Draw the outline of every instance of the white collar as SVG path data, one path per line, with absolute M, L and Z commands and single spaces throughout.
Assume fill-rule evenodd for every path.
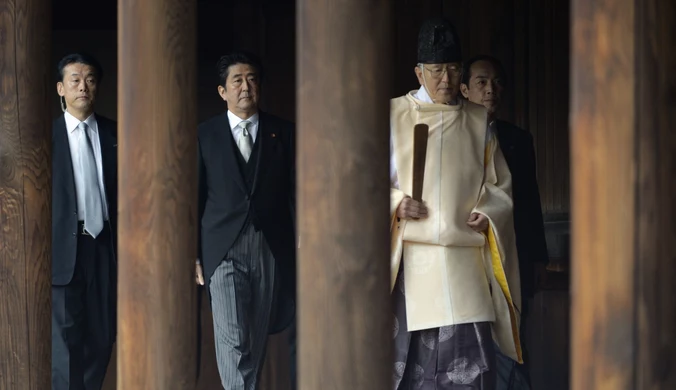
M 432 99 L 429 95 L 425 87 L 421 86 L 420 88 L 414 96 L 414 97 L 422 102 L 427 103 L 433 104 L 434 103 Z
M 435 104 L 434 102 L 427 91 L 425 86 L 421 86 L 419 90 L 413 95 L 413 97 L 424 103 Z M 449 105 L 451 106 L 455 106 L 462 105 L 462 102 L 460 96 L 455 97 L 458 104 Z
M 81 121 L 73 116 L 73 115 L 66 111 L 65 110 L 64 115 L 67 130 L 70 134 L 76 129 L 77 129 L 81 122 L 87 124 L 92 131 L 97 132 L 97 124 L 94 112 L 86 119 L 83 121 Z
M 241 119 L 241 118 L 237 116 L 229 110 L 228 109 L 227 114 L 228 118 L 231 129 L 235 129 L 240 123 L 246 120 L 246 121 L 250 122 L 252 127 L 254 127 L 258 125 L 259 119 L 259 114 L 258 112 L 246 119 Z

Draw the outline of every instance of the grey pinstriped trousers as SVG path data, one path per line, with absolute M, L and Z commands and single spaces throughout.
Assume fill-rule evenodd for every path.
M 247 223 L 236 241 L 210 279 L 209 287 L 212 298 L 211 303 L 214 326 L 216 357 L 222 384 L 225 390 L 255 390 L 265 354 L 269 327 L 274 315 L 275 299 L 277 294 L 276 287 L 279 283 L 275 283 L 275 260 L 261 231 L 256 232 L 252 224 Z

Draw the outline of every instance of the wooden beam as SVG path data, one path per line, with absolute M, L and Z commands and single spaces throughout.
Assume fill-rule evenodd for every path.
M 636 177 L 636 274 L 636 337 L 638 350 L 634 389 L 676 389 L 676 367 L 674 363 L 676 351 L 676 261 L 673 245 L 676 240 L 676 205 L 674 198 L 676 183 L 674 176 L 676 165 L 676 53 L 673 49 L 676 38 L 676 2 L 668 0 L 636 0 L 636 60 L 638 84 L 635 96 L 637 113 L 635 141 Z
M 196 322 L 195 318 L 196 290 L 194 278 L 196 251 L 196 206 L 197 202 L 196 141 L 197 114 L 196 99 L 196 0 L 120 0 L 118 9 L 119 115 L 119 242 L 117 382 L 118 389 L 188 389 L 194 387 L 196 380 Z
M 359 390 L 386 389 L 391 386 L 393 364 L 391 356 L 392 332 L 391 324 L 392 314 L 390 297 L 388 168 L 389 158 L 389 102 L 391 62 L 391 0 L 347 0 L 339 2 L 299 0 L 297 4 L 298 42 L 298 151 L 299 283 L 299 383 L 301 389 L 350 389 Z
M 46 0 L 0 0 L 0 318 L 0 388 L 38 390 L 51 388 L 51 125 L 49 97 L 56 98 L 55 91 L 49 84 L 51 41 L 51 2 Z
M 672 128 L 676 118 L 675 77 L 676 58 L 671 49 L 676 33 L 676 7 L 671 1 L 599 0 L 574 0 L 572 11 L 572 81 L 571 118 L 573 175 L 572 388 L 576 390 L 671 389 L 676 387 L 676 372 L 673 368 L 673 357 L 676 353 L 676 307 L 671 299 L 676 293 L 676 264 L 671 246 L 676 232 L 676 208 L 673 203 L 673 168 L 676 164 L 676 136 Z

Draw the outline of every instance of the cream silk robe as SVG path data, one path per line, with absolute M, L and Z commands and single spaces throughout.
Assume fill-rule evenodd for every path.
M 464 101 L 455 106 L 432 103 L 425 89 L 391 100 L 391 134 L 392 162 L 396 169 L 396 176 L 391 189 L 391 285 L 393 289 L 403 260 L 408 330 L 412 331 L 463 323 L 492 322 L 494 339 L 504 354 L 522 363 L 519 335 L 520 282 L 514 230 L 511 191 L 511 176 L 494 134 L 487 132 L 485 107 Z M 423 190 L 423 199 L 429 210 L 428 218 L 419 220 L 397 220 L 396 211 L 403 198 L 412 192 L 413 129 L 417 123 L 428 124 L 429 130 Z M 476 233 L 465 224 L 472 212 L 483 214 L 490 220 L 487 234 Z

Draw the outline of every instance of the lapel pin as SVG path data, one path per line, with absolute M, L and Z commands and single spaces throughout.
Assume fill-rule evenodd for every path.
M 274 138 L 276 137 L 276 134 L 275 133 L 271 133 L 271 137 Z

